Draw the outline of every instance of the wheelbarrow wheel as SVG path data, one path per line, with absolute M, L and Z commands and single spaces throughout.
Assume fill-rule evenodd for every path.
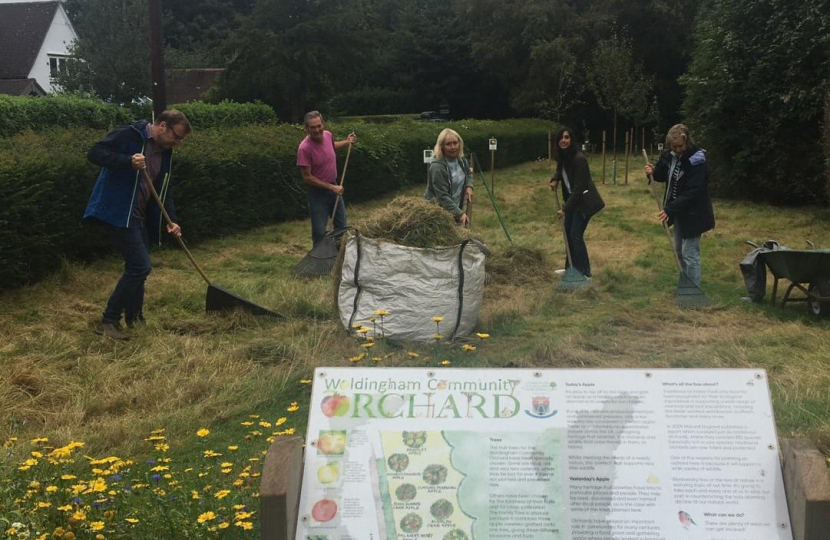
M 807 300 L 808 311 L 814 316 L 826 318 L 830 317 L 830 281 L 821 281 L 819 282 L 811 283 L 808 290 L 811 296 Z

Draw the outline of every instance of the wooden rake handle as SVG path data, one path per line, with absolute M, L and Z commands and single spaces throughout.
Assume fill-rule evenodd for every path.
M 663 221 L 662 224 L 670 243 L 674 257 L 679 269 L 682 271 L 682 266 L 673 237 L 670 231 L 667 222 Z M 653 175 L 647 175 L 649 180 L 648 184 L 651 192 L 656 202 L 659 211 L 663 211 L 664 209 L 660 198 L 655 189 Z M 650 162 L 646 149 L 642 149 L 642 153 L 645 160 L 645 164 L 649 166 Z
M 343 169 L 341 175 L 340 181 L 338 185 L 342 187 L 344 185 L 345 175 L 349 160 L 350 155 L 352 148 L 352 143 L 349 143 Z M 333 220 L 341 197 L 341 193 L 338 193 L 332 213 L 329 219 L 329 225 L 332 225 L 326 227 L 329 229 L 333 229 Z
M 154 186 L 151 178 L 146 168 L 142 169 L 143 177 L 148 186 L 153 197 L 160 209 L 168 225 L 172 226 L 174 224 L 163 204 Z M 209 287 L 212 284 L 193 257 L 191 253 L 179 235 L 175 237 L 179 244 L 186 254 L 191 263 Z

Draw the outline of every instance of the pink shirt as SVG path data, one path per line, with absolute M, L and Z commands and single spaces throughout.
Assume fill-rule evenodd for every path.
M 297 167 L 303 167 L 310 166 L 312 175 L 323 182 L 334 184 L 337 182 L 337 169 L 333 134 L 328 131 L 323 131 L 323 141 L 317 142 L 307 136 L 299 145 L 297 155 Z

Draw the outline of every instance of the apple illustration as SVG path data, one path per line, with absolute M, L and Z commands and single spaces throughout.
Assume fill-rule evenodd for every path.
M 318 451 L 323 454 L 330 455 L 342 455 L 345 449 L 347 440 L 346 437 L 346 431 L 321 431 L 317 443 Z
M 321 499 L 313 505 L 311 512 L 313 519 L 319 522 L 327 522 L 334 518 L 337 512 L 337 503 L 330 499 Z
M 321 403 L 321 408 L 324 415 L 328 417 L 338 416 L 338 417 L 346 415 L 348 413 L 350 406 L 350 400 L 346 395 L 334 394 L 325 397 Z
M 336 462 L 330 462 L 318 468 L 317 473 L 317 477 L 321 484 L 330 484 L 337 481 L 339 477 L 339 464 Z

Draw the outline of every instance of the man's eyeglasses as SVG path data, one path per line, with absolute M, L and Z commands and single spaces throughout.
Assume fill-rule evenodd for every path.
M 179 135 L 171 126 L 167 125 L 166 124 L 166 128 L 172 133 L 174 137 L 177 142 L 181 142 L 184 139 L 185 135 Z

